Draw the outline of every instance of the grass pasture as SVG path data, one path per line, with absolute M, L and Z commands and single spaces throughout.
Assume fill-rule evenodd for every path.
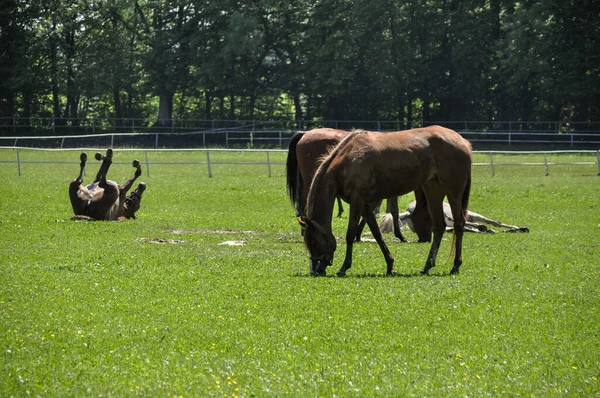
M 15 164 L 0 163 L 0 396 L 217 396 L 221 397 L 310 396 L 596 396 L 600 395 L 600 317 L 599 298 L 600 179 L 596 165 L 555 165 L 546 177 L 544 166 L 497 166 L 494 178 L 488 166 L 474 167 L 471 209 L 494 219 L 530 227 L 530 234 L 465 235 L 462 274 L 451 277 L 450 235 L 445 236 L 432 276 L 419 276 L 429 244 L 399 244 L 387 236 L 399 276 L 385 277 L 385 263 L 376 243 L 355 244 L 354 264 L 347 277 L 308 277 L 308 256 L 285 191 L 284 165 L 272 165 L 272 177 L 268 177 L 266 165 L 214 165 L 210 179 L 205 165 L 169 163 L 198 161 L 198 153 L 151 153 L 162 162 L 141 177 L 148 185 L 137 220 L 125 222 L 73 222 L 67 189 L 78 172 L 77 153 L 20 151 L 21 160 L 57 162 L 22 164 L 20 177 Z M 134 169 L 125 162 L 145 154 L 116 151 L 109 177 L 122 182 Z M 264 161 L 264 154 L 213 154 L 213 161 L 248 160 Z M 342 264 L 345 243 L 340 240 L 330 275 Z M 344 236 L 347 215 L 333 221 L 335 236 Z M 0 150 L 0 160 L 15 160 L 14 150 Z M 97 161 L 88 162 L 88 181 L 97 170 Z M 272 154 L 271 162 L 284 162 L 284 154 Z M 497 163 L 513 162 L 515 157 L 495 157 Z M 576 161 L 577 155 L 563 155 L 558 161 Z M 224 245 L 228 241 L 243 241 L 243 246 Z M 415 241 L 417 236 L 407 230 L 407 239 Z M 488 157 L 479 154 L 475 161 L 486 162 Z M 401 198 L 401 208 L 413 199 Z

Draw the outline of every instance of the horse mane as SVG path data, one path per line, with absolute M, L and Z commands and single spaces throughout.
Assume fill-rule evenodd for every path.
M 306 205 L 306 214 L 307 218 L 312 219 L 313 213 L 313 209 L 316 193 L 316 189 L 312 189 L 320 184 L 322 179 L 331 163 L 336 156 L 347 144 L 351 140 L 356 136 L 367 132 L 364 130 L 353 130 L 350 134 L 340 141 L 336 146 L 332 147 L 328 154 L 324 155 L 311 183 Z

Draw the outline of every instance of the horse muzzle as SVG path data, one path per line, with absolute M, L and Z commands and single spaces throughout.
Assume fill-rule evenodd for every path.
M 327 261 L 321 258 L 320 259 L 312 258 L 310 260 L 310 275 L 313 276 L 325 276 L 326 274 L 326 268 L 331 265 L 331 261 Z

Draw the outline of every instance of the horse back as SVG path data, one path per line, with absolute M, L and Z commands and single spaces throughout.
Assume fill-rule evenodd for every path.
M 387 133 L 366 132 L 357 135 L 347 144 L 332 163 L 332 167 L 340 167 L 338 186 L 342 186 L 342 197 L 346 199 L 353 194 L 365 195 L 373 200 L 407 194 L 434 178 L 451 179 L 452 174 L 463 175 L 470 172 L 471 162 L 471 147 L 469 142 L 452 130 L 439 126 L 431 126 L 423 128 Z

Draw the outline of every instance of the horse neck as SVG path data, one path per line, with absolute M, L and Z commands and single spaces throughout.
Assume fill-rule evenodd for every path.
M 334 180 L 331 178 L 325 178 L 320 180 L 319 184 L 310 188 L 315 191 L 312 196 L 312 201 L 308 204 L 307 211 L 307 217 L 312 220 L 315 221 L 325 228 L 331 230 L 333 211 L 336 195 L 336 188 Z

